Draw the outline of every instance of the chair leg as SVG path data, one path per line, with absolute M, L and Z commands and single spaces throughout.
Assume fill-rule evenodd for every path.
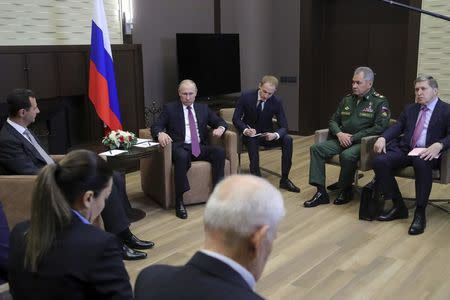
M 446 202 L 444 201 L 435 201 L 429 202 L 429 206 L 430 205 L 446 212 L 449 214 L 450 214 L 450 200 Z
M 450 214 L 450 199 L 442 199 L 436 200 L 438 199 L 429 199 L 428 202 L 428 204 Z M 408 209 L 413 208 L 415 208 L 415 203 L 416 199 L 414 198 L 406 197 L 402 198 L 406 201 L 411 202 L 414 204 L 410 206 L 407 205 Z

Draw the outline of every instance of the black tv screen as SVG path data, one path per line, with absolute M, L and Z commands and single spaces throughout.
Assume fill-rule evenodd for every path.
M 179 80 L 192 79 L 197 85 L 198 89 L 198 93 L 197 97 L 207 97 L 238 92 L 241 92 L 239 41 L 239 34 L 218 34 L 176 33 L 178 69 Z

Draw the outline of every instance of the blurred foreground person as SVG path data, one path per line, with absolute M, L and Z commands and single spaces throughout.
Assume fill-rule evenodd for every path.
M 122 260 L 121 244 L 116 236 L 90 224 L 97 218 L 105 206 L 105 201 L 111 192 L 112 184 L 112 171 L 103 159 L 94 153 L 86 150 L 78 150 L 68 154 L 57 164 L 46 165 L 39 174 L 33 194 L 31 220 L 17 224 L 11 233 L 9 260 L 8 264 L 10 291 L 14 299 L 132 299 L 132 292 L 128 275 Z
M 199 251 L 183 266 L 154 265 L 146 268 L 138 276 L 135 287 L 135 295 L 137 300 L 150 299 L 213 299 L 217 300 L 224 299 L 263 299 L 254 292 L 256 281 L 260 278 L 272 248 L 273 242 L 277 235 L 278 224 L 285 214 L 283 199 L 279 191 L 264 179 L 249 175 L 235 175 L 226 178 L 218 184 L 207 202 L 204 214 L 205 245 L 203 249 Z

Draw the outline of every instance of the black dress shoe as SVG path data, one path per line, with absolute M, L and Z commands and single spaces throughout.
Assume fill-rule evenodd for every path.
M 297 193 L 299 193 L 301 189 L 294 185 L 292 181 L 288 179 L 281 179 L 279 183 L 279 187 L 286 190 Z
M 188 216 L 187 211 L 183 203 L 182 202 L 178 204 L 177 204 L 175 209 L 176 215 L 178 218 L 183 219 L 187 219 Z
M 314 207 L 322 204 L 326 204 L 330 203 L 329 197 L 327 193 L 317 192 L 316 193 L 310 200 L 304 202 L 304 207 Z
M 414 215 L 414 218 L 408 232 L 409 235 L 418 235 L 423 233 L 426 226 L 426 220 L 425 213 L 419 213 L 416 211 Z
M 144 259 L 147 257 L 147 253 L 129 248 L 127 245 L 123 244 L 122 249 L 123 259 L 126 260 L 137 260 Z
M 129 248 L 138 249 L 148 249 L 152 248 L 155 244 L 151 241 L 147 241 L 141 240 L 134 235 L 132 234 L 128 239 L 124 240 L 123 239 L 123 243 L 127 245 Z
M 380 221 L 391 221 L 397 219 L 407 219 L 408 217 L 408 210 L 405 205 L 400 207 L 394 207 L 387 211 L 382 213 L 381 215 L 377 217 L 377 220 Z
M 340 191 L 337 197 L 334 201 L 333 203 L 336 205 L 342 205 L 347 203 L 351 201 L 353 196 L 353 192 L 351 188 L 347 189 L 345 189 Z

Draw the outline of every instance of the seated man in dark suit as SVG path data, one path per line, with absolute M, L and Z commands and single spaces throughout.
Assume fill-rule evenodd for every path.
M 197 93 L 197 85 L 191 80 L 184 80 L 179 84 L 178 91 L 180 100 L 164 105 L 161 113 L 150 129 L 153 137 L 157 137 L 162 148 L 172 142 L 172 159 L 174 167 L 175 198 L 175 209 L 177 218 L 187 219 L 187 211 L 183 202 L 183 194 L 190 189 L 188 179 L 186 174 L 190 167 L 191 161 L 203 160 L 211 163 L 212 169 L 213 185 L 217 184 L 224 176 L 225 152 L 223 148 L 213 145 L 208 145 L 207 130 L 207 126 L 214 128 L 213 135 L 219 138 L 225 132 L 227 125 L 225 121 L 219 117 L 205 104 L 197 103 L 194 104 Z
M 432 170 L 439 168 L 440 161 L 439 156 L 450 147 L 450 105 L 438 98 L 438 82 L 431 76 L 422 75 L 416 78 L 414 82 L 415 88 L 415 103 L 407 105 L 394 125 L 387 129 L 377 140 L 374 146 L 374 151 L 379 154 L 373 159 L 373 166 L 378 186 L 381 190 L 385 199 L 393 200 L 393 207 L 379 216 L 378 221 L 390 221 L 396 219 L 408 219 L 408 210 L 405 205 L 397 183 L 394 176 L 397 169 L 413 165 L 415 176 L 416 207 L 413 220 L 409 230 L 409 235 L 415 235 L 423 233 L 426 226 L 425 211 L 432 186 Z M 425 148 L 416 156 L 409 156 L 408 153 L 415 148 Z
M 9 117 L 0 132 L 0 166 L 7 171 L 7 174 L 28 175 L 33 175 L 38 173 L 45 165 L 55 163 L 52 159 L 41 146 L 38 140 L 27 128 L 30 124 L 34 122 L 39 110 L 35 96 L 32 91 L 25 89 L 15 89 L 7 98 Z M 128 260 L 143 259 L 148 255 L 144 252 L 131 249 L 148 249 L 153 247 L 154 243 L 150 241 L 142 241 L 132 234 L 129 229 L 129 221 L 125 211 L 126 207 L 130 205 L 126 192 L 125 182 L 120 174 L 115 173 L 113 177 L 113 185 L 112 192 L 102 213 L 105 229 L 114 234 L 123 242 L 123 257 Z
M 249 175 L 233 175 L 225 179 L 216 186 L 206 205 L 204 215 L 205 247 L 194 255 L 186 265 L 177 267 L 164 265 L 154 265 L 142 270 L 137 279 L 135 286 L 135 299 L 139 300 L 150 299 L 194 299 L 198 300 L 207 299 L 219 300 L 224 299 L 263 299 L 254 292 L 255 283 L 260 278 L 272 248 L 273 242 L 277 235 L 278 225 L 285 213 L 283 199 L 279 191 L 264 179 Z
M 263 77 L 256 90 L 252 90 L 242 93 L 233 115 L 233 124 L 243 135 L 243 141 L 247 147 L 250 163 L 250 171 L 252 175 L 261 176 L 259 162 L 259 146 L 265 146 L 269 147 L 282 146 L 282 152 L 281 163 L 282 175 L 279 185 L 280 187 L 289 191 L 299 193 L 300 189 L 293 184 L 288 178 L 292 163 L 293 144 L 292 137 L 288 134 L 288 124 L 282 104 L 281 99 L 274 94 L 278 85 L 278 79 L 273 76 L 268 75 Z M 272 118 L 276 118 L 279 129 L 274 131 Z M 257 136 L 254 135 L 261 134 Z

